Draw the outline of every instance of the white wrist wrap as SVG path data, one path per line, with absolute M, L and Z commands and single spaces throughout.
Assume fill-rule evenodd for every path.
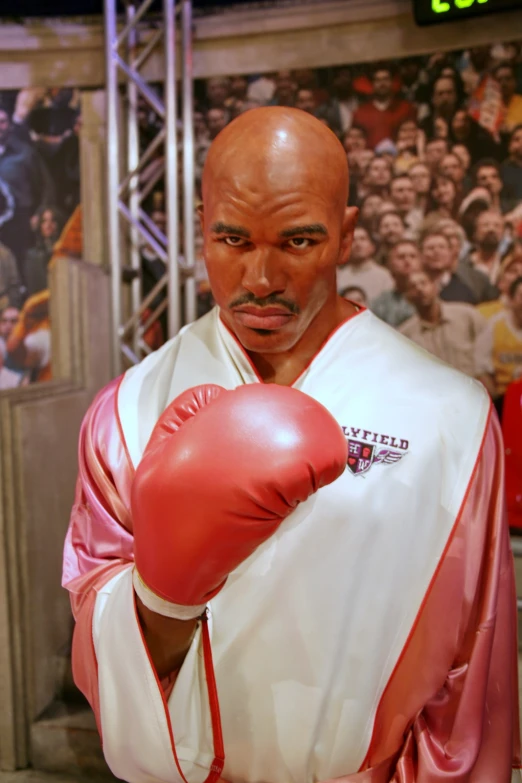
M 135 592 L 145 606 L 152 611 L 156 613 L 173 619 L 186 620 L 193 619 L 200 616 L 205 610 L 206 604 L 194 606 L 185 606 L 172 603 L 162 598 L 153 592 L 144 582 L 137 571 L 136 567 L 133 568 L 133 585 Z

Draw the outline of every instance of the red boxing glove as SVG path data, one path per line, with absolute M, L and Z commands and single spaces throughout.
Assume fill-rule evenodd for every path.
M 313 398 L 292 388 L 275 385 L 251 384 L 229 391 L 214 385 L 199 386 L 185 392 L 170 404 L 158 420 L 135 476 L 132 488 L 131 504 L 135 543 L 135 564 L 134 583 L 137 594 L 150 609 L 168 616 L 186 619 L 200 615 L 207 601 L 221 589 L 229 574 L 275 532 L 284 519 L 302 502 L 319 489 L 337 479 L 346 468 L 347 446 L 342 430 L 330 413 Z

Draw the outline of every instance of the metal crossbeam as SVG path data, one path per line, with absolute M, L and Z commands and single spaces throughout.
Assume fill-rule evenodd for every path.
M 127 0 L 125 19 L 118 24 L 115 0 L 105 0 L 107 135 L 108 244 L 112 278 L 112 309 L 113 321 L 112 350 L 114 371 L 117 375 L 130 363 L 135 364 L 151 351 L 145 339 L 147 332 L 167 310 L 169 336 L 175 335 L 183 323 L 195 320 L 197 308 L 196 301 L 194 231 L 194 161 L 192 47 L 192 0 L 163 0 L 162 14 L 149 23 L 145 18 L 153 0 Z M 141 253 L 146 244 L 165 265 L 165 273 L 146 297 L 141 294 Z M 162 179 L 164 181 L 167 227 L 166 235 L 157 227 L 144 208 L 145 201 Z M 163 96 L 159 95 L 143 74 L 143 68 L 153 53 L 162 50 L 164 59 Z M 161 127 L 152 140 L 144 144 L 138 116 L 140 98 L 152 109 Z M 178 194 L 178 149 L 177 126 L 180 119 L 183 127 L 183 183 Z M 176 66 L 178 17 L 182 50 L 183 73 L 177 81 Z M 183 200 L 183 259 L 180 258 L 179 210 L 178 201 Z M 182 87 L 182 118 L 177 117 L 176 82 Z M 123 269 L 130 271 L 130 283 L 122 284 Z M 152 175 L 144 177 L 146 166 L 152 166 Z

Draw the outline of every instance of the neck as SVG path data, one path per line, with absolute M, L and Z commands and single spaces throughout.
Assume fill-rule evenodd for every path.
M 425 306 L 417 306 L 418 313 L 421 319 L 427 322 L 432 323 L 439 323 L 441 315 L 441 310 L 440 301 L 436 299 L 429 304 Z
M 267 354 L 248 352 L 250 358 L 260 376 L 265 383 L 276 383 L 282 385 L 291 385 L 305 369 L 331 333 L 341 323 L 357 312 L 356 308 L 349 302 L 337 296 L 333 302 L 324 306 L 309 326 L 298 342 L 288 351 Z
M 352 267 L 359 267 L 363 265 L 368 261 L 371 260 L 371 257 L 363 258 L 357 258 L 351 257 L 349 260 L 348 265 Z

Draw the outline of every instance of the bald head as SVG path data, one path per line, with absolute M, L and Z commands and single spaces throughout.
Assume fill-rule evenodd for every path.
M 204 255 L 211 288 L 222 318 L 247 350 L 264 356 L 293 351 L 303 341 L 317 347 L 330 331 L 345 315 L 346 302 L 336 296 L 336 267 L 346 262 L 350 251 L 358 209 L 347 206 L 348 168 L 344 149 L 333 133 L 314 117 L 300 110 L 281 107 L 251 109 L 224 128 L 211 145 L 203 173 L 203 207 L 200 211 L 204 236 Z
M 233 121 L 218 135 L 210 148 L 203 174 L 203 202 L 213 198 L 215 189 L 245 190 L 260 199 L 279 190 L 288 192 L 295 188 L 312 188 L 315 193 L 321 192 L 323 198 L 341 214 L 346 206 L 348 194 L 348 168 L 346 154 L 339 140 L 324 124 L 308 113 L 287 107 L 264 107 L 250 110 Z

